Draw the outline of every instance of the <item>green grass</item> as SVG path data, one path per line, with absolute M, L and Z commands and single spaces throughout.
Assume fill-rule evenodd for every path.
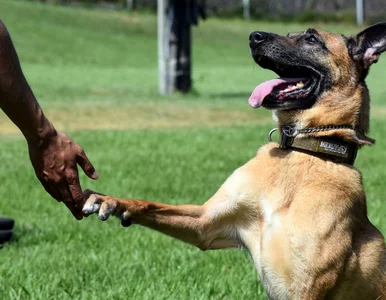
M 151 15 L 66 8 L 19 1 L 0 1 L 1 17 L 8 27 L 18 51 L 24 71 L 46 113 L 59 128 L 67 131 L 84 148 L 100 174 L 98 182 L 92 182 L 82 175 L 82 186 L 117 196 L 142 198 L 171 203 L 202 203 L 211 196 L 231 172 L 254 155 L 258 147 L 265 142 L 267 133 L 273 126 L 269 111 L 252 111 L 247 104 L 248 95 L 258 83 L 272 77 L 272 73 L 256 67 L 249 55 L 247 38 L 250 32 L 257 29 L 282 33 L 301 30 L 307 27 L 319 27 L 348 34 L 356 32 L 358 28 L 336 24 L 289 24 L 209 19 L 193 30 L 194 92 L 189 96 L 175 95 L 169 98 L 158 96 L 156 42 L 156 18 Z M 0 251 L 0 299 L 265 299 L 263 288 L 259 283 L 251 260 L 246 252 L 235 250 L 202 252 L 178 241 L 141 227 L 121 228 L 117 219 L 101 223 L 94 216 L 77 223 L 63 205 L 57 203 L 46 194 L 35 177 L 29 161 L 25 142 L 4 115 L 0 114 L 0 196 L 0 214 L 16 218 L 15 239 Z M 385 58 L 374 66 L 368 80 L 372 98 L 372 136 L 378 140 L 376 146 L 360 151 L 356 165 L 362 172 L 367 193 L 370 219 L 382 232 L 386 233 L 385 211 L 386 145 L 386 111 Z

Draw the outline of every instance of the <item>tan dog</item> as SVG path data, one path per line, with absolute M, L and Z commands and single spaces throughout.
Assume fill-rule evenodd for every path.
M 254 91 L 249 101 L 250 106 L 274 109 L 281 134 L 280 145 L 272 142 L 260 148 L 257 155 L 231 175 L 212 198 L 201 206 L 193 205 L 176 206 L 134 199 L 125 200 L 86 191 L 87 201 L 83 210 L 84 214 L 99 213 L 100 220 L 106 220 L 111 214 L 122 220 L 122 225 L 139 224 L 156 230 L 196 246 L 203 250 L 241 247 L 249 249 L 263 284 L 270 299 L 386 299 L 386 255 L 384 239 L 381 234 L 367 218 L 366 201 L 360 172 L 352 167 L 358 147 L 375 142 L 365 135 L 369 126 L 369 93 L 364 81 L 370 66 L 386 48 L 386 23 L 379 23 L 350 38 L 320 30 L 309 29 L 303 33 L 291 34 L 286 37 L 264 32 L 253 32 L 250 37 L 251 55 L 260 66 L 274 70 L 281 78 L 262 83 Z

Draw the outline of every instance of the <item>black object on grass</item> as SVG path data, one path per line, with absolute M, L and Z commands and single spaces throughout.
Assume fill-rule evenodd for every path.
M 0 218 L 0 245 L 10 240 L 12 236 L 12 230 L 14 226 L 14 221 L 13 219 L 5 218 Z

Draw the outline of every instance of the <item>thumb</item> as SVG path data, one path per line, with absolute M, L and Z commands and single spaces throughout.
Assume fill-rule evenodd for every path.
M 99 175 L 96 171 L 94 167 L 87 157 L 84 151 L 82 150 L 80 154 L 78 155 L 76 160 L 77 162 L 83 170 L 88 177 L 95 180 L 98 179 Z

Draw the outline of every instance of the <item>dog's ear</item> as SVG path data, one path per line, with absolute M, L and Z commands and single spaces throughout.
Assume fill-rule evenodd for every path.
M 383 23 L 378 23 L 362 31 L 355 36 L 349 38 L 348 43 L 349 52 L 355 61 L 362 61 L 365 69 L 368 69 L 372 63 L 376 63 L 381 53 L 386 50 L 386 22 L 381 22 Z

